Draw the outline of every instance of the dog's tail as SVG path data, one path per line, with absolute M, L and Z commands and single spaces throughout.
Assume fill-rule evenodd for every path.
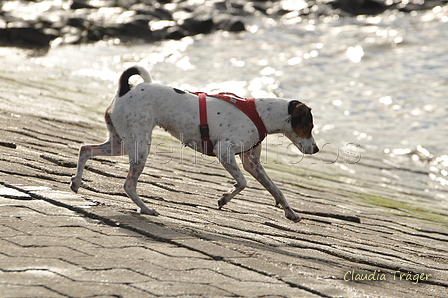
M 131 90 L 131 86 L 129 83 L 129 78 L 134 75 L 140 75 L 144 81 L 145 82 L 151 83 L 152 79 L 148 72 L 142 67 L 140 66 L 132 66 L 124 71 L 120 77 L 119 82 L 118 96 L 122 96 L 124 95 Z

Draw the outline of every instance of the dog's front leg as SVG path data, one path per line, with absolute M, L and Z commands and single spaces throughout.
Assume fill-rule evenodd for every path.
M 124 189 L 126 193 L 136 205 L 140 207 L 140 212 L 143 214 L 154 215 L 156 216 L 160 214 L 156 210 L 148 208 L 140 198 L 137 193 L 136 189 L 139 176 L 140 176 L 143 171 L 149 152 L 149 147 L 151 142 L 150 138 L 145 144 L 144 138 L 137 138 L 137 140 L 133 142 L 129 142 L 126 144 L 129 157 L 129 161 L 130 165 L 128 174 L 124 185 Z
M 220 162 L 223 166 L 236 181 L 233 189 L 223 195 L 223 196 L 218 202 L 219 210 L 227 203 L 236 195 L 240 192 L 246 187 L 247 183 L 245 178 L 238 166 L 235 157 L 235 153 L 232 149 L 232 145 L 223 144 L 219 146 L 215 146 L 214 151 L 216 155 Z
M 261 144 L 251 150 L 240 155 L 242 160 L 244 169 L 247 171 L 258 181 L 266 188 L 275 199 L 276 205 L 281 205 L 284 209 L 286 218 L 296 222 L 300 221 L 300 217 L 295 213 L 289 205 L 281 191 L 278 188 L 272 181 L 265 171 L 265 170 L 260 162 Z
M 135 163 L 131 162 L 129 171 L 124 185 L 124 189 L 127 194 L 136 205 L 140 207 L 140 212 L 143 214 L 154 215 L 156 216 L 160 214 L 156 210 L 148 208 L 140 198 L 137 193 L 136 190 L 138 179 L 144 168 L 146 162 L 139 161 L 139 163 Z

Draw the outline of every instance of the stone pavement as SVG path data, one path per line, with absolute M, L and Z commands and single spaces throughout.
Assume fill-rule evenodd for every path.
M 106 296 L 140 297 L 189 295 L 196 296 L 241 296 L 284 295 L 297 296 L 310 294 L 298 288 L 291 287 L 274 276 L 270 276 L 239 266 L 223 259 L 242 258 L 244 255 L 236 251 L 222 249 L 210 243 L 193 243 L 195 238 L 157 225 L 147 223 L 143 226 L 133 222 L 142 231 L 132 231 L 132 218 L 125 229 L 113 223 L 106 224 L 100 220 L 90 218 L 69 209 L 9 188 L 2 187 L 0 203 L 1 208 L 0 227 L 0 281 L 1 297 L 83 297 Z M 76 208 L 88 208 L 88 205 L 80 205 Z
M 272 173 L 294 207 L 304 219 L 295 224 L 285 219 L 281 210 L 273 206 L 273 199 L 252 180 L 247 190 L 222 210 L 215 208 L 218 195 L 228 189 L 232 179 L 216 164 L 195 164 L 192 156 L 185 153 L 184 160 L 173 160 L 171 155 L 156 154 L 142 176 L 139 189 L 145 201 L 161 213 L 158 217 L 140 215 L 121 189 L 127 169 L 126 158 L 96 158 L 89 162 L 79 194 L 69 192 L 69 177 L 74 173 L 77 149 L 83 138 L 89 142 L 102 138 L 99 126 L 95 130 L 80 123 L 48 119 L 31 115 L 13 115 L 5 113 L 0 115 L 2 139 L 0 152 L 0 297 L 150 297 L 154 296 L 235 297 L 440 297 L 448 295 L 448 232 L 437 214 L 424 218 L 410 216 L 407 210 L 391 212 L 384 208 L 361 201 L 363 194 L 335 188 L 338 183 L 324 180 L 326 186 L 316 187 L 316 180 L 311 185 L 307 176 Z M 372 275 L 371 280 L 355 281 L 357 274 Z M 158 133 L 156 139 L 166 142 L 162 133 Z
M 105 140 L 105 128 L 99 110 L 104 110 L 110 100 L 97 94 L 99 88 L 73 79 L 65 83 L 30 66 L 23 73 L 11 66 L 8 78 L 0 78 L 0 297 L 303 297 L 448 297 L 448 238 L 447 211 L 417 204 L 419 194 L 405 193 L 405 201 L 399 200 L 393 188 L 384 188 L 371 181 L 382 169 L 373 167 L 366 158 L 357 166 L 356 173 L 364 173 L 363 179 L 341 173 L 335 165 L 314 164 L 305 161 L 294 168 L 271 162 L 268 172 L 285 194 L 291 205 L 304 218 L 298 223 L 293 223 L 284 218 L 283 212 L 274 206 L 272 197 L 254 179 L 248 179 L 249 187 L 221 210 L 216 209 L 219 195 L 228 190 L 234 182 L 214 160 L 194 154 L 159 130 L 155 134 L 152 154 L 138 185 L 138 191 L 144 201 L 162 215 L 157 217 L 141 215 L 122 189 L 128 166 L 126 157 L 98 157 L 88 162 L 78 195 L 69 191 L 70 176 L 74 175 L 79 145 L 86 143 L 98 143 Z

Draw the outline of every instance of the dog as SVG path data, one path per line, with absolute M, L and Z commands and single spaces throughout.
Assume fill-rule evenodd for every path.
M 159 215 L 156 210 L 148 208 L 139 197 L 136 191 L 137 181 L 144 168 L 150 149 L 152 132 L 155 126 L 160 126 L 187 146 L 201 152 L 199 146 L 203 142 L 199 127 L 200 119 L 197 95 L 167 86 L 153 83 L 150 74 L 141 66 L 133 66 L 124 71 L 120 76 L 118 91 L 105 113 L 105 120 L 110 138 L 104 143 L 97 145 L 84 145 L 80 147 L 76 175 L 72 177 L 70 187 L 76 193 L 81 183 L 83 170 L 87 160 L 92 157 L 102 155 L 118 156 L 127 154 L 129 158 L 129 170 L 124 185 L 125 192 L 140 209 L 142 214 Z M 213 153 L 223 166 L 236 181 L 233 189 L 223 195 L 217 203 L 220 209 L 245 188 L 247 182 L 236 162 L 235 155 L 239 155 L 242 161 L 243 168 L 265 187 L 275 199 L 275 203 L 283 208 L 286 218 L 296 222 L 301 219 L 291 208 L 279 188 L 274 184 L 265 171 L 260 161 L 261 146 L 260 137 L 254 122 L 237 107 L 213 96 L 206 96 L 208 123 L 210 139 L 213 143 Z M 312 135 L 313 117 L 310 108 L 300 101 L 271 98 L 255 98 L 256 110 L 263 123 L 268 134 L 283 133 L 304 154 L 316 154 L 319 150 Z M 144 81 L 133 88 L 129 83 L 129 78 L 134 75 L 139 75 Z

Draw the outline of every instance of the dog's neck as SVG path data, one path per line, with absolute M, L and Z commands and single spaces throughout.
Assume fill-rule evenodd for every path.
M 268 134 L 279 133 L 285 132 L 291 130 L 291 125 L 289 120 L 290 116 L 288 113 L 288 102 L 283 99 L 269 99 L 261 98 L 255 100 L 257 111 L 262 119 L 267 130 Z

